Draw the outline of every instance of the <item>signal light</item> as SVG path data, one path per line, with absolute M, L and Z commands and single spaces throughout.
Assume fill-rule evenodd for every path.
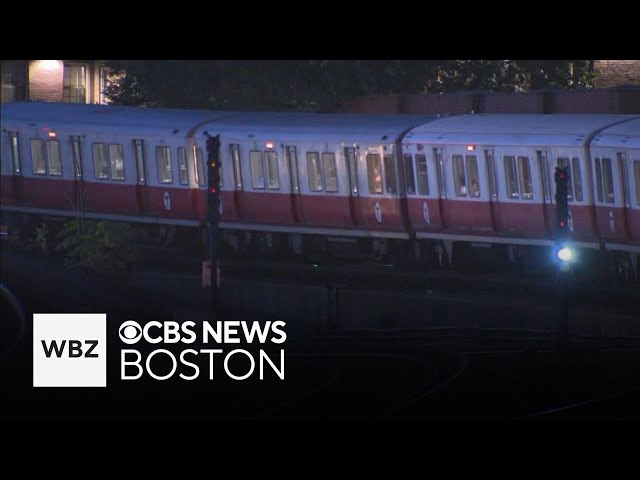
M 559 251 L 558 249 L 557 255 L 558 259 L 564 262 L 570 262 L 573 256 L 573 253 L 571 249 L 567 247 L 562 247 Z

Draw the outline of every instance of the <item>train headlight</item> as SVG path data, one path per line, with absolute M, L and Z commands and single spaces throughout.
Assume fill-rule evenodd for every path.
M 570 248 L 566 247 L 561 247 L 557 252 L 557 258 L 563 262 L 569 262 L 572 260 L 573 254 L 572 250 Z

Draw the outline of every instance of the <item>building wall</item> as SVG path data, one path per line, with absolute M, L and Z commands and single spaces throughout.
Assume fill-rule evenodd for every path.
M 625 85 L 640 85 L 640 60 L 597 60 L 593 62 L 596 75 L 595 82 L 595 86 L 599 88 L 606 88 Z
M 104 67 L 101 61 L 89 60 L 3 60 L 1 65 L 3 73 L 2 79 L 3 87 L 2 102 L 23 100 L 48 101 L 54 101 L 58 102 L 68 100 L 69 95 L 64 99 L 65 70 L 74 65 L 85 66 L 85 75 L 79 77 L 84 79 L 85 94 L 83 99 L 84 103 L 106 103 L 101 91 L 102 87 L 102 71 Z M 15 72 L 21 72 L 21 78 L 17 77 Z
M 338 111 L 344 113 L 387 114 L 433 114 L 448 115 L 464 113 L 584 113 L 635 114 L 640 113 L 640 86 L 636 87 L 621 87 L 609 89 L 598 89 L 582 91 L 550 91 L 519 93 L 463 92 L 447 94 L 427 94 L 378 96 L 355 98 L 344 102 Z

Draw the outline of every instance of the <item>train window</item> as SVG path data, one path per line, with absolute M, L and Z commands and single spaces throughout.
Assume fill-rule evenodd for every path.
M 173 183 L 172 169 L 171 158 L 171 152 L 170 147 L 166 146 L 156 146 L 156 158 L 157 166 L 158 182 L 165 184 Z
M 494 154 L 493 150 L 484 150 L 485 157 L 487 170 L 487 175 L 489 182 L 489 186 L 492 199 L 497 199 L 498 194 L 497 187 L 496 169 L 495 167 Z
M 519 191 L 517 177 L 516 165 L 514 156 L 504 156 L 505 178 L 508 198 L 519 198 Z
M 465 173 L 464 160 L 462 155 L 452 155 L 452 163 L 454 183 L 455 191 L 457 196 L 467 196 L 466 177 Z
M 387 193 L 394 194 L 397 192 L 396 173 L 394 158 L 391 156 L 384 156 L 385 177 L 386 189 Z
M 575 195 L 575 201 L 583 201 L 583 191 L 581 174 L 580 163 L 579 158 L 575 157 L 572 160 L 572 170 L 573 174 L 572 177 L 574 187 Z
M 203 149 L 194 147 L 194 156 L 196 177 L 197 185 L 204 186 L 206 182 L 204 170 L 204 158 Z
M 234 172 L 234 178 L 235 182 L 236 190 L 241 191 L 243 186 L 242 181 L 241 169 L 240 154 L 240 148 L 238 144 L 230 144 L 230 149 L 231 153 Z
M 252 187 L 255 189 L 265 189 L 265 176 L 263 160 L 263 155 L 261 151 L 250 151 L 250 160 L 252 179 Z
M 469 196 L 474 197 L 479 197 L 480 195 L 479 179 L 477 158 L 474 154 L 465 156 L 466 169 L 467 177 L 470 182 L 469 191 Z
M 291 184 L 291 188 L 293 193 L 299 193 L 299 185 L 298 170 L 296 146 L 286 146 L 286 153 L 288 161 L 290 176 Z
M 307 155 L 308 172 L 309 178 L 309 187 L 310 191 L 323 191 L 323 182 L 320 161 L 319 153 L 315 152 L 308 152 Z
M 60 145 L 58 140 L 47 140 L 47 147 L 48 173 L 49 175 L 60 176 L 62 175 L 62 166 L 60 152 Z
M 338 182 L 336 161 L 334 153 L 323 153 L 322 158 L 323 170 L 325 182 L 325 192 L 338 192 Z
M 640 161 L 636 160 L 635 162 L 634 160 L 634 169 L 635 185 L 636 199 L 637 205 L 640 205 Z
M 573 194 L 573 187 L 571 179 L 572 175 L 571 170 L 570 159 L 566 157 L 557 157 L 557 167 L 563 169 L 567 169 L 570 175 L 570 180 L 567 185 L 568 187 L 568 200 L 572 201 L 574 197 Z
M 278 168 L 277 153 L 274 151 L 265 151 L 265 159 L 266 165 L 265 170 L 267 174 L 267 185 L 269 189 L 276 190 L 280 189 L 279 174 Z
M 613 181 L 613 177 L 612 166 L 611 158 L 602 158 L 602 167 L 603 187 L 604 199 L 606 203 L 614 203 L 615 201 Z
M 121 144 L 109 144 L 109 160 L 111 172 L 111 179 L 121 181 L 125 180 L 124 159 L 123 153 L 123 149 Z
M 75 177 L 78 179 L 83 179 L 83 171 L 81 151 L 80 136 L 70 136 L 71 148 L 72 161 L 73 161 Z
M 381 194 L 383 190 L 382 183 L 382 176 L 381 159 L 379 154 L 367 154 L 366 159 L 368 175 L 368 179 L 369 189 L 370 193 L 375 194 Z
M 8 132 L 10 144 L 11 151 L 12 165 L 14 174 L 20 175 L 21 170 L 20 152 L 19 145 L 19 141 L 18 132 Z
M 31 155 L 32 161 L 33 173 L 39 175 L 46 175 L 46 164 L 44 148 L 44 144 L 43 140 L 39 139 L 31 139 Z
M 102 179 L 109 179 L 108 166 L 106 152 L 106 148 L 105 144 L 101 143 L 93 143 L 92 148 L 94 168 L 94 172 L 95 178 Z
M 602 174 L 601 162 L 600 158 L 596 157 L 595 159 L 596 181 L 596 185 L 597 197 L 599 202 L 603 202 Z
M 357 163 L 356 161 L 355 148 L 353 147 L 345 147 L 344 152 L 345 158 L 347 162 L 349 177 L 351 191 L 352 195 L 358 195 Z
M 186 153 L 186 149 L 183 147 L 178 147 L 177 152 L 178 157 L 179 179 L 180 184 L 188 184 L 188 173 Z
M 416 193 L 415 188 L 415 182 L 413 166 L 413 158 L 411 154 L 404 154 L 402 158 L 403 158 L 403 168 L 404 172 L 405 184 L 406 193 L 412 195 Z
M 423 195 L 429 195 L 429 188 L 428 179 L 427 164 L 426 155 L 422 154 L 416 154 L 415 158 L 417 177 L 418 194 Z
M 530 166 L 529 157 L 519 156 L 518 159 L 518 165 L 520 185 L 521 198 L 526 199 L 533 199 L 533 193 L 532 180 Z
M 137 176 L 139 184 L 146 184 L 145 168 L 144 149 L 144 144 L 142 139 L 134 139 L 134 148 L 136 159 Z

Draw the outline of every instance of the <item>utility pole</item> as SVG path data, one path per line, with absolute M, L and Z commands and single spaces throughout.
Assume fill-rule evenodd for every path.
M 556 167 L 555 175 L 556 193 L 555 197 L 556 203 L 556 245 L 557 267 L 557 280 L 558 304 L 553 326 L 553 346 L 555 351 L 567 351 L 569 342 L 568 325 L 568 274 L 572 253 L 567 244 L 569 230 L 568 219 L 569 221 L 568 196 L 569 168 Z
M 219 134 L 214 137 L 207 135 L 206 147 L 207 151 L 208 177 L 207 212 L 208 245 L 209 255 L 209 272 L 210 300 L 209 307 L 210 317 L 212 321 L 216 321 L 218 314 L 218 281 L 219 261 L 218 240 L 219 230 L 218 226 L 220 215 L 219 211 L 220 201 L 220 160 L 219 156 L 220 142 Z

